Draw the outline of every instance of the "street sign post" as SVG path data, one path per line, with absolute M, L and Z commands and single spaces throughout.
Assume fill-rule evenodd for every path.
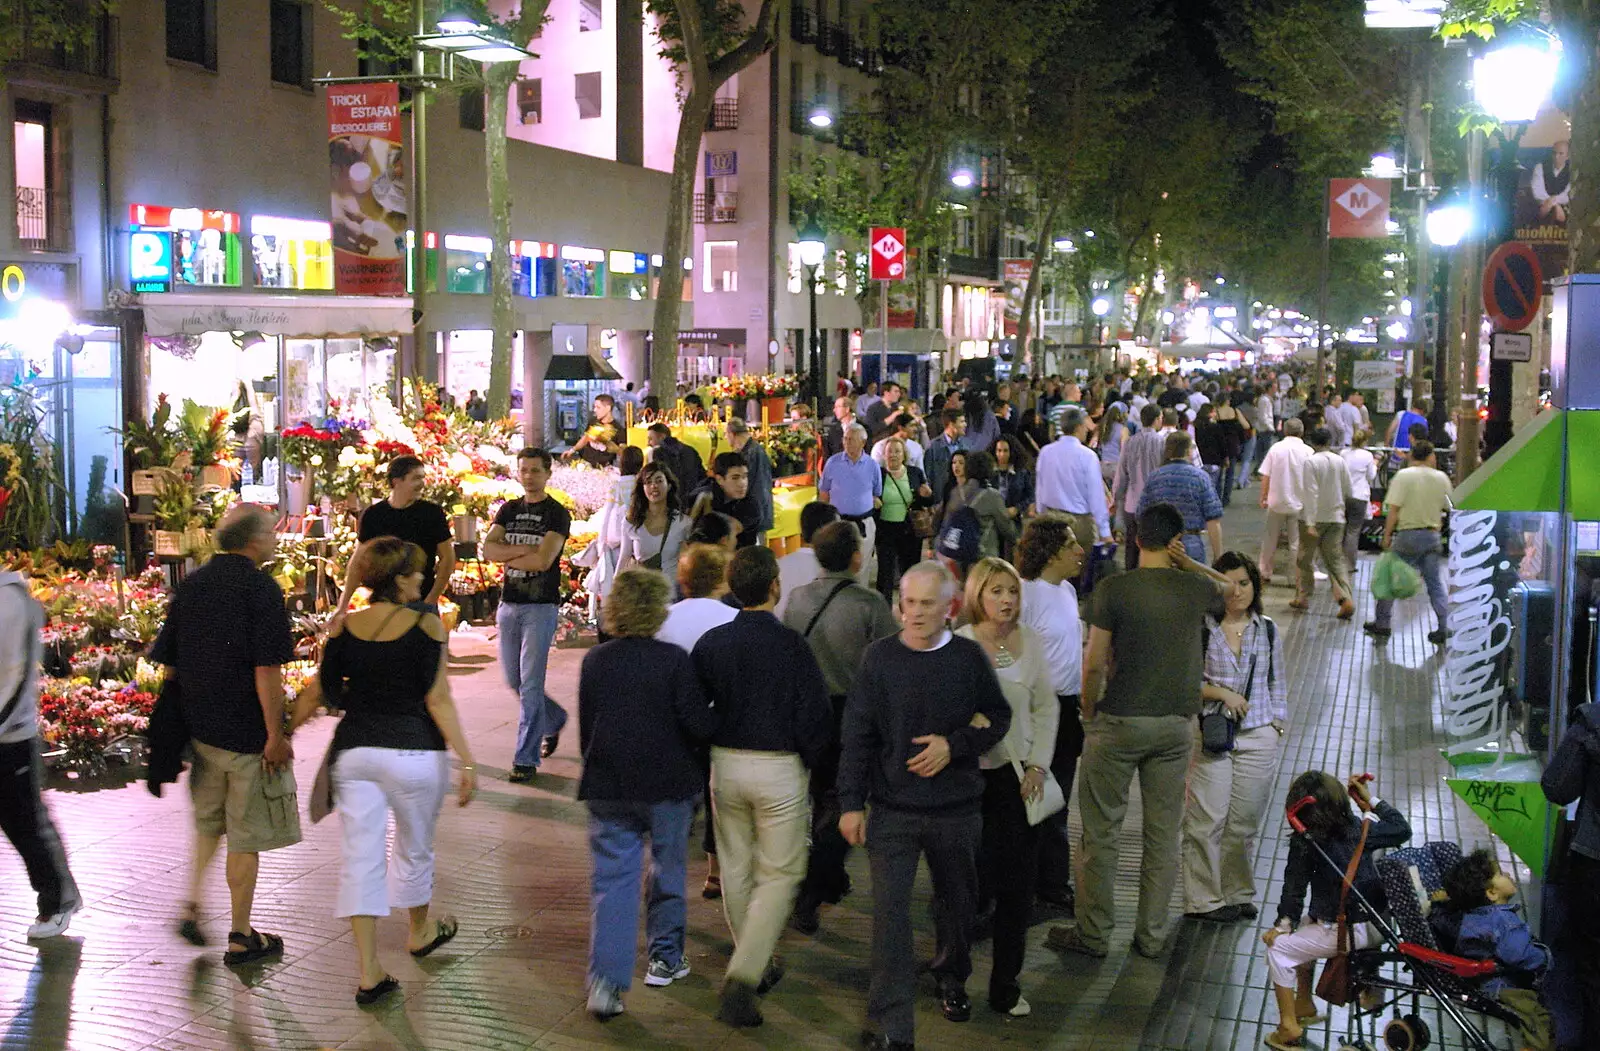
M 1529 326 L 1536 316 L 1542 297 L 1543 274 L 1538 258 L 1531 246 L 1521 242 L 1506 242 L 1497 247 L 1486 262 L 1482 278 L 1482 293 L 1485 309 L 1497 330 L 1508 332 L 1521 332 Z
M 888 380 L 887 364 L 888 346 L 888 282 L 904 280 L 906 276 L 906 228 L 889 228 L 875 227 L 870 229 L 869 243 L 870 277 L 880 283 L 880 316 L 881 332 L 879 374 L 879 390 Z

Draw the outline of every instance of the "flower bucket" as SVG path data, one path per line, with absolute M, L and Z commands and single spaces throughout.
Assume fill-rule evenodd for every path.
M 454 533 L 455 541 L 459 543 L 476 543 L 478 539 L 478 518 L 474 515 L 466 514 L 452 516 L 452 528 Z
M 184 545 L 186 539 L 184 532 L 167 530 L 154 530 L 153 539 L 155 554 L 162 557 L 181 557 L 186 553 Z
M 208 486 L 225 489 L 231 487 L 232 481 L 232 474 L 226 467 L 219 465 L 209 465 L 198 468 L 198 481 L 201 486 Z
M 765 423 L 776 423 L 785 419 L 787 407 L 786 399 L 782 397 L 769 397 L 761 400 L 761 407 L 765 414 Z

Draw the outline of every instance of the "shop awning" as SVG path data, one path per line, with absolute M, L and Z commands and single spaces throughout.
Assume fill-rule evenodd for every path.
M 620 380 L 621 376 L 604 361 L 594 358 L 587 354 L 557 354 L 552 357 L 545 378 L 545 382 L 560 381 L 568 382 L 579 381 L 611 381 Z
M 351 337 L 407 334 L 412 331 L 412 300 L 408 297 L 221 295 L 176 293 L 141 296 L 147 334 L 154 336 L 195 335 L 213 331 L 240 332 L 256 331 L 268 335 L 308 337 Z
M 1455 507 L 1462 510 L 1488 510 L 1514 512 L 1552 512 L 1560 510 L 1564 428 L 1574 426 L 1571 442 L 1574 450 L 1595 447 L 1581 444 L 1575 429 L 1580 426 L 1587 430 L 1591 440 L 1600 440 L 1600 413 L 1569 413 L 1547 410 L 1519 429 L 1511 439 L 1455 489 L 1452 499 Z M 1572 459 L 1576 470 L 1586 458 L 1595 466 L 1590 469 L 1600 471 L 1599 458 L 1576 456 Z M 1596 487 L 1590 486 L 1590 494 L 1596 493 Z M 1593 417 L 1580 422 L 1579 417 Z M 1574 495 L 1581 491 L 1574 485 Z

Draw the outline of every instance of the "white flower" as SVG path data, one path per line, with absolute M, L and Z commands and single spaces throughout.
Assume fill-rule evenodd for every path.
M 355 464 L 358 456 L 356 449 L 352 446 L 345 446 L 341 450 L 336 461 L 340 467 L 350 467 Z

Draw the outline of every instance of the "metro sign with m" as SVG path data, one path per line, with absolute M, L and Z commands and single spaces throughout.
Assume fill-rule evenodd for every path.
M 1332 238 L 1380 238 L 1389 236 L 1388 226 L 1390 195 L 1390 180 L 1370 178 L 1366 179 L 1329 179 L 1328 218 L 1328 236 Z

